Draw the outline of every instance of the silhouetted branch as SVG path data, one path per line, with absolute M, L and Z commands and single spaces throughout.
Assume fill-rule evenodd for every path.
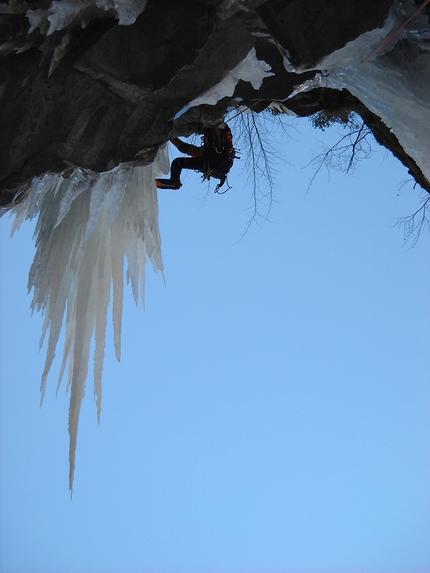
M 430 208 L 430 195 L 423 198 L 421 207 L 415 211 L 412 215 L 400 218 L 396 221 L 396 226 L 403 227 L 404 235 L 404 239 L 406 242 L 410 240 L 412 241 L 411 248 L 415 246 L 422 232 L 426 227 L 430 233 L 430 216 L 429 212 Z
M 285 125 L 281 118 L 268 112 L 256 113 L 246 109 L 234 118 L 235 145 L 241 157 L 245 159 L 244 169 L 247 174 L 247 183 L 252 189 L 251 202 L 252 215 L 243 234 L 247 232 L 252 223 L 256 222 L 257 224 L 268 219 L 274 200 L 275 177 L 276 171 L 275 166 L 278 161 L 282 159 L 277 151 L 278 142 L 274 137 L 274 123 L 281 124 L 283 132 L 287 133 Z
M 364 122 L 358 123 L 355 121 L 349 124 L 351 128 L 349 132 L 340 138 L 336 143 L 314 158 L 308 165 L 316 166 L 314 174 L 311 179 L 308 188 L 310 188 L 316 177 L 323 167 L 343 171 L 348 173 L 355 168 L 359 160 L 370 158 L 372 151 L 371 144 L 368 138 L 372 133 Z

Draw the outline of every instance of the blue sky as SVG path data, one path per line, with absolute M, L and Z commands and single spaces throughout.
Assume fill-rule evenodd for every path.
M 126 288 L 121 364 L 114 359 L 112 332 L 108 333 L 103 385 L 102 420 L 98 428 L 90 379 L 80 421 L 73 501 L 68 494 L 68 398 L 63 387 L 55 400 L 56 372 L 51 373 L 43 406 L 39 409 L 39 385 L 45 353 L 37 351 L 43 317 L 30 315 L 26 283 L 33 254 L 32 225 L 27 223 L 9 240 L 10 220 L 1 219 L 1 462 L 0 571 L 5 573 L 240 572 L 430 572 L 430 396 L 428 337 L 429 318 L 430 246 L 427 234 L 410 250 L 394 222 L 418 208 L 421 193 L 410 184 L 400 187 L 408 177 L 405 169 L 380 148 L 351 175 L 322 172 L 307 191 L 313 172 L 308 162 L 336 133 L 314 131 L 304 119 L 278 149 L 289 163 L 279 163 L 271 220 L 245 231 L 252 209 L 242 159 L 236 162 L 230 182 L 234 187 L 222 197 L 209 193 L 197 174 L 186 174 L 182 190 L 159 192 L 160 220 L 166 283 L 148 267 L 145 311 L 134 306 L 130 290 Z

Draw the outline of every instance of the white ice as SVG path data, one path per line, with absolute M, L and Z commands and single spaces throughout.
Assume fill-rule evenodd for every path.
M 230 97 L 234 94 L 235 87 L 240 80 L 250 82 L 255 90 L 259 90 L 263 82 L 264 78 L 274 75 L 271 71 L 271 66 L 263 60 L 259 60 L 256 55 L 256 51 L 253 47 L 245 58 L 234 68 L 229 72 L 223 80 L 193 100 L 184 108 L 178 113 L 175 119 L 187 111 L 189 108 L 204 104 L 214 105 L 220 100 L 225 97 Z
M 25 11 L 30 24 L 29 33 L 33 32 L 38 27 L 43 34 L 50 35 L 67 27 L 73 23 L 77 23 L 84 27 L 86 26 L 87 22 L 82 15 L 85 10 L 93 6 L 104 11 L 111 10 L 113 14 L 116 12 L 119 25 L 127 26 L 133 24 L 138 16 L 143 12 L 148 0 L 53 0 L 47 8 L 34 10 L 28 8 L 28 4 L 22 4 L 25 8 L 20 11 Z M 7 6 L 7 10 L 16 10 L 13 3 Z M 0 7 L 0 12 L 7 11 L 5 7 L 2 11 Z
M 387 125 L 396 136 L 403 148 L 415 161 L 421 169 L 426 178 L 430 181 L 430 55 L 430 34 L 428 18 L 421 14 L 413 18 L 408 25 L 373 57 L 367 61 L 368 56 L 394 31 L 405 21 L 416 6 L 408 2 L 397 2 L 391 12 L 383 28 L 379 28 L 363 34 L 343 48 L 331 54 L 318 64 L 317 69 L 329 71 L 328 77 L 324 78 L 319 75 L 297 87 L 294 94 L 321 86 L 339 89 L 346 89 L 359 99 Z
M 85 391 L 90 353 L 91 341 L 95 339 L 94 360 L 94 395 L 97 406 L 97 416 L 100 421 L 102 387 L 101 383 L 108 309 L 112 294 L 112 308 L 116 357 L 120 358 L 124 271 L 125 258 L 127 262 L 126 276 L 136 303 L 144 298 L 145 263 L 148 257 L 155 271 L 163 271 L 160 236 L 158 226 L 158 206 L 155 178 L 170 170 L 166 145 L 158 154 L 152 165 L 141 167 L 123 164 L 106 173 L 98 174 L 88 170 L 76 169 L 70 178 L 49 174 L 34 180 L 24 200 L 10 210 L 15 217 L 12 233 L 27 219 L 37 218 L 35 234 L 36 252 L 29 276 L 28 288 L 33 291 L 32 309 L 43 312 L 44 318 L 41 346 L 46 334 L 48 338 L 46 360 L 41 383 L 41 401 L 44 395 L 48 375 L 54 359 L 59 336 L 64 325 L 65 339 L 59 384 L 67 366 L 67 387 L 70 391 L 69 427 L 70 441 L 69 460 L 70 464 L 69 487 L 73 488 L 76 448 L 80 410 Z

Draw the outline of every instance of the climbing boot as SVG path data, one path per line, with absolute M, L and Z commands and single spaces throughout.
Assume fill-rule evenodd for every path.
M 175 190 L 179 189 L 182 185 L 179 180 L 175 179 L 156 179 L 156 184 L 157 188 L 162 189 L 173 189 Z

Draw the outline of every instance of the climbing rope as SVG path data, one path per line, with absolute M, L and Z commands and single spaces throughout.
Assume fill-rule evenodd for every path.
M 375 49 L 361 64 L 365 64 L 396 36 L 424 7 L 430 2 L 430 0 L 425 0 L 406 20 L 403 24 L 402 24 L 395 30 Z
M 250 110 L 259 103 L 263 101 L 262 99 L 258 100 L 251 105 L 245 107 L 247 108 L 240 111 L 232 117 L 227 119 L 227 121 L 231 121 L 243 113 L 248 110 Z

